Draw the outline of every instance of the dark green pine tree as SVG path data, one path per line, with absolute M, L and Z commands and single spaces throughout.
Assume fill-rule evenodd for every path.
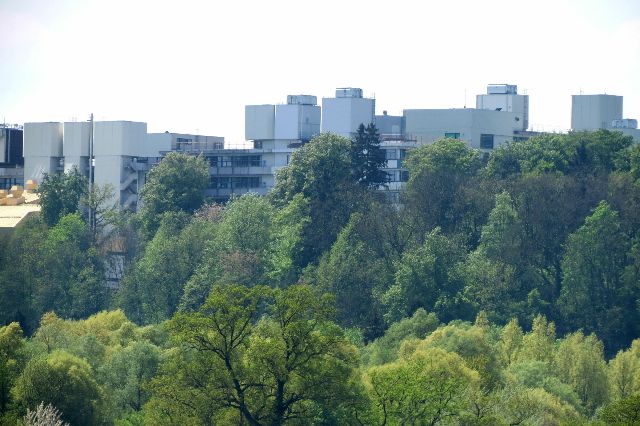
M 380 146 L 380 139 L 378 131 L 374 124 L 370 123 L 366 127 L 362 123 L 358 128 L 357 132 L 351 143 L 351 152 L 352 174 L 355 180 L 361 185 L 370 188 L 375 188 L 387 182 L 387 174 L 382 169 L 386 164 L 385 151 Z

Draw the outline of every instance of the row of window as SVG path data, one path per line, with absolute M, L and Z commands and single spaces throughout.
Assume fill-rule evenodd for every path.
M 406 149 L 385 149 L 385 159 L 387 160 L 391 160 L 404 159 L 406 156 Z
M 407 182 L 409 179 L 409 172 L 405 170 L 393 170 L 387 172 L 387 182 Z
M 208 157 L 209 162 L 212 167 L 262 167 L 266 163 L 262 160 L 260 155 L 249 155 L 247 156 L 233 156 L 229 157 L 215 156 Z
M 480 141 L 480 148 L 485 149 L 494 149 L 494 134 L 481 134 Z M 456 139 L 460 139 L 460 133 L 456 132 L 445 132 L 444 136 L 447 138 Z
M 257 188 L 261 187 L 260 177 L 219 177 L 215 176 L 210 178 L 210 188 L 215 189 L 222 189 L 245 188 Z

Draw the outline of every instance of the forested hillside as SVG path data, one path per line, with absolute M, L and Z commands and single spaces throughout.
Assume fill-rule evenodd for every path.
M 144 205 L 137 215 L 107 209 L 108 188 L 87 188 L 77 173 L 47 177 L 41 188 L 43 214 L 18 228 L 11 237 L 0 242 L 0 424 L 32 423 L 48 409 L 69 424 L 169 425 L 395 424 L 532 425 L 575 424 L 640 424 L 640 147 L 621 133 L 605 131 L 541 136 L 502 147 L 487 156 L 457 140 L 446 139 L 411 150 L 406 160 L 410 178 L 399 205 L 390 204 L 375 187 L 379 184 L 377 145 L 324 133 L 296 151 L 267 199 L 249 193 L 223 205 L 209 204 L 202 194 L 210 176 L 205 158 L 172 153 L 151 171 L 141 197 Z M 125 272 L 117 289 L 103 278 L 121 269 Z

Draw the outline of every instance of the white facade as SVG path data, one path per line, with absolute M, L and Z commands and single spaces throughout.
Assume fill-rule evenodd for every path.
M 322 132 L 332 132 L 345 137 L 350 138 L 356 133 L 358 127 L 362 124 L 367 125 L 374 122 L 375 110 L 375 99 L 363 97 L 362 89 L 356 88 L 337 88 L 335 98 L 323 98 L 322 103 Z
M 516 113 L 520 120 L 520 130 L 524 131 L 528 129 L 529 119 L 529 99 L 528 95 L 521 95 L 517 94 L 517 86 L 505 84 L 493 84 L 487 86 L 487 94 L 481 94 L 476 96 L 476 108 L 490 110 Z
M 321 117 L 321 111 L 319 106 L 317 106 L 317 97 L 308 95 L 289 95 L 287 98 L 287 104 L 275 106 L 275 126 L 274 139 L 279 140 L 293 140 L 308 141 L 320 133 Z
M 275 105 L 247 105 L 245 108 L 245 140 L 258 140 L 273 139 L 274 137 L 275 121 Z
M 58 172 L 62 170 L 61 161 L 63 157 L 63 124 L 56 122 L 46 122 L 42 123 L 25 123 L 24 128 L 24 144 L 23 153 L 25 161 L 24 172 L 24 181 L 31 179 L 40 184 L 45 173 L 49 174 Z
M 493 149 L 509 141 L 513 141 L 514 132 L 521 130 L 521 119 L 516 113 L 499 111 L 466 108 L 468 109 L 412 109 L 404 110 L 405 128 L 405 134 L 415 138 L 419 144 L 427 144 L 446 137 L 463 140 L 471 147 L 486 150 Z
M 610 128 L 613 121 L 622 119 L 623 107 L 623 97 L 621 96 L 598 94 L 600 95 L 572 95 L 572 105 L 571 128 L 575 131 L 591 131 Z

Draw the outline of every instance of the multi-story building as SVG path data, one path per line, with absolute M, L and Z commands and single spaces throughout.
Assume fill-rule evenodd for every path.
M 624 134 L 632 136 L 635 141 L 640 141 L 640 131 L 637 127 L 637 120 L 633 119 L 623 119 L 623 97 L 619 96 L 603 94 L 598 94 L 594 95 L 572 95 L 572 104 L 571 127 L 573 131 L 592 131 L 600 129 L 608 129 L 622 132 Z
M 113 202 L 124 208 L 136 210 L 139 190 L 145 183 L 146 174 L 150 166 L 158 162 L 162 151 L 169 151 L 172 147 L 172 141 L 179 138 L 171 134 L 165 137 L 158 137 L 147 134 L 147 123 L 126 121 L 98 121 L 96 122 L 72 122 L 26 123 L 24 133 L 24 180 L 32 179 L 40 184 L 45 174 L 61 173 L 76 168 L 92 182 L 101 186 L 109 185 L 114 193 Z
M 23 127 L 19 125 L 0 124 L 0 189 L 8 189 L 15 185 L 24 185 L 24 172 L 23 167 L 24 163 L 23 152 Z
M 248 192 L 254 192 L 265 196 L 275 184 L 276 171 L 287 165 L 294 150 L 320 133 L 320 108 L 317 104 L 317 97 L 308 95 L 288 95 L 286 104 L 272 105 L 246 105 L 245 110 L 245 138 L 253 148 L 241 149 L 236 148 L 201 151 L 209 160 L 211 168 L 211 183 L 205 194 L 217 201 L 224 201 L 233 195 L 238 195 Z
M 332 132 L 345 137 L 350 138 L 354 135 L 361 123 L 367 125 L 374 122 L 375 108 L 375 99 L 363 97 L 363 92 L 361 88 L 336 88 L 335 98 L 323 98 L 322 103 L 322 132 Z
M 521 138 L 528 126 L 528 95 L 517 95 L 517 85 L 488 85 L 487 94 L 477 96 L 477 108 L 431 109 L 412 109 L 404 110 L 404 131 L 406 135 L 411 135 L 417 139 L 418 144 L 428 144 L 445 137 L 463 140 L 471 147 L 485 151 L 489 151 L 503 144 L 514 140 L 514 136 Z

